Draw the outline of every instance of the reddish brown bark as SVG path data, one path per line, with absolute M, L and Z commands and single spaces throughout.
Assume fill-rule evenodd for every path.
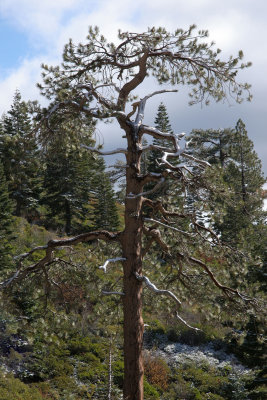
M 124 290 L 125 296 L 123 297 L 124 319 L 124 400 L 143 400 L 143 377 L 144 373 L 142 356 L 143 334 L 144 329 L 142 315 L 142 283 L 136 279 L 134 273 L 142 274 L 142 235 L 143 223 L 141 213 L 142 197 L 134 197 L 142 191 L 142 185 L 137 179 L 137 175 L 140 171 L 140 153 L 137 148 L 136 139 L 132 130 L 128 128 L 126 131 L 128 140 L 127 169 L 127 180 L 125 210 L 125 229 L 122 240 L 123 256 L 127 260 L 123 263 L 124 271 Z

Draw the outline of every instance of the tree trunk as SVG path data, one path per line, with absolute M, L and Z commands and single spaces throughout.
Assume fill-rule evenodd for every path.
M 133 132 L 127 134 L 128 142 L 127 168 L 126 175 L 127 179 L 125 209 L 125 228 L 122 241 L 123 251 L 123 257 L 127 259 L 124 263 L 124 290 L 125 296 L 123 297 L 124 317 L 124 400 L 143 400 L 143 376 L 144 374 L 142 352 L 143 340 L 143 331 L 144 329 L 142 315 L 142 283 L 136 279 L 135 273 L 142 274 L 142 232 L 143 224 L 141 212 L 142 201 L 142 197 L 131 197 L 131 194 L 136 195 L 142 191 L 142 187 L 137 178 L 137 174 L 140 173 L 140 155 L 136 145 L 136 139 Z

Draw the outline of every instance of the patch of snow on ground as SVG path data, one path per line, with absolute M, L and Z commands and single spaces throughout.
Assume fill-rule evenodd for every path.
M 198 346 L 192 346 L 175 342 L 177 343 L 162 343 L 156 351 L 157 355 L 165 359 L 166 362 L 171 364 L 173 363 L 178 365 L 192 362 L 196 363 L 200 365 L 204 363 L 208 364 L 217 368 L 224 368 L 228 366 L 232 368 L 235 372 L 241 374 L 245 374 L 251 371 L 238 362 L 237 358 L 232 354 L 228 354 L 222 349 L 216 349 L 213 343 L 208 343 L 204 345 Z

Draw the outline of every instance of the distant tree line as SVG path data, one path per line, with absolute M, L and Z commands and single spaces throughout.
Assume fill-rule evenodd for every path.
M 117 230 L 119 222 L 114 192 L 105 169 L 105 163 L 101 157 L 90 154 L 87 150 L 81 149 L 78 144 L 68 142 L 63 126 L 60 137 L 51 134 L 45 144 L 41 146 L 35 134 L 35 122 L 31 113 L 31 104 L 22 100 L 19 91 L 16 91 L 13 102 L 9 111 L 0 119 L 0 159 L 2 171 L 2 179 L 1 184 L 6 186 L 13 209 L 12 214 L 19 217 L 24 217 L 30 222 L 41 224 L 62 234 L 72 234 L 78 231 L 97 229 L 100 225 L 112 230 Z M 76 129 L 83 129 L 88 142 L 93 142 L 92 137 L 95 128 L 90 121 L 85 121 L 82 127 L 78 126 Z M 6 209 L 10 209 L 9 204 Z

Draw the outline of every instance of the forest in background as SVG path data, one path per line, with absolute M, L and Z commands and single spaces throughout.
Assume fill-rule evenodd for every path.
M 164 281 L 167 287 L 176 290 L 185 304 L 181 314 L 189 324 L 202 330 L 194 331 L 172 317 L 172 303 L 153 296 L 147 291 L 144 295 L 144 318 L 147 325 L 145 339 L 148 349 L 145 359 L 145 399 L 264 399 L 266 394 L 266 341 L 264 319 L 264 305 L 266 301 L 266 214 L 263 210 L 263 175 L 260 161 L 247 134 L 244 123 L 238 119 L 236 127 L 218 130 L 193 130 L 190 135 L 189 153 L 208 162 L 213 166 L 205 175 L 209 184 L 209 195 L 192 187 L 192 192 L 183 197 L 180 189 L 167 180 L 164 185 L 150 195 L 151 200 L 160 197 L 169 209 L 182 206 L 196 215 L 196 223 L 214 230 L 229 250 L 219 258 L 196 247 L 193 253 L 211 264 L 221 280 L 257 299 L 257 306 L 249 310 L 234 302 L 226 302 L 221 293 L 214 293 L 206 286 L 205 279 L 194 292 L 188 285 L 189 280 L 198 281 L 201 275 L 195 270 L 180 275 L 161 251 L 155 248 L 147 268 L 151 280 Z M 115 262 L 109 279 L 100 267 L 110 255 L 104 244 L 97 240 L 91 243 L 79 244 L 74 253 L 65 249 L 61 251 L 53 269 L 40 272 L 2 293 L 0 317 L 0 353 L 2 368 L 0 372 L 0 399 L 95 399 L 120 398 L 123 378 L 122 343 L 122 314 L 119 299 L 115 296 L 104 296 L 103 291 L 116 291 L 122 275 Z M 58 135 L 50 136 L 41 145 L 34 133 L 35 126 L 39 121 L 33 118 L 32 110 L 38 105 L 23 101 L 17 90 L 11 108 L 2 118 L 0 124 L 0 281 L 7 279 L 17 268 L 21 255 L 53 238 L 63 237 L 100 228 L 115 231 L 123 228 L 123 206 L 121 200 L 124 196 L 123 166 L 118 162 L 111 172 L 107 172 L 103 158 L 80 146 L 80 138 L 90 147 L 93 143 L 95 124 L 89 119 L 70 121 Z M 212 342 L 234 353 L 242 363 L 252 371 L 246 375 L 234 374 L 230 367 L 222 370 L 192 362 L 182 367 L 170 365 L 155 352 L 160 340 L 196 345 Z M 166 108 L 161 102 L 155 120 L 155 126 L 163 132 L 172 132 Z M 156 163 L 157 151 L 153 150 L 142 161 L 143 172 L 161 172 L 161 166 Z M 190 220 L 181 221 L 179 228 L 186 232 L 190 227 Z M 114 243 L 113 255 L 119 256 L 119 251 Z M 37 253 L 33 253 L 32 260 L 39 258 Z M 152 190 L 148 183 L 147 191 Z

